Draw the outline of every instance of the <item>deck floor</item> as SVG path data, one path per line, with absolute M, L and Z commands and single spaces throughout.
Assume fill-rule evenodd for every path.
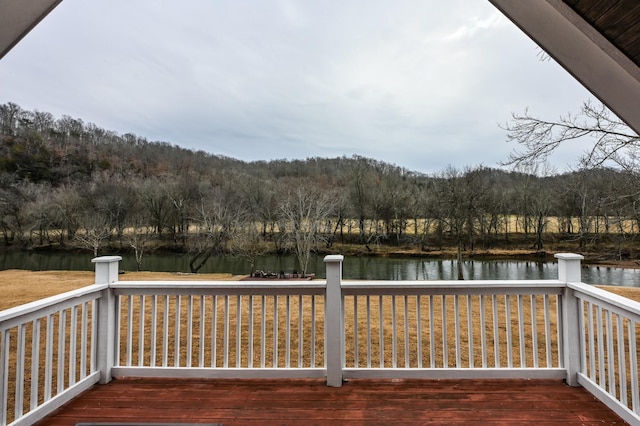
M 226 425 L 310 425 L 477 424 L 515 425 L 520 424 L 549 424 L 580 425 L 625 424 L 613 412 L 582 388 L 571 388 L 556 380 L 351 380 L 340 388 L 329 388 L 320 380 L 186 380 L 164 379 L 120 379 L 106 385 L 97 385 L 40 422 L 38 426 L 71 425 L 81 422 L 166 423 L 220 423 Z

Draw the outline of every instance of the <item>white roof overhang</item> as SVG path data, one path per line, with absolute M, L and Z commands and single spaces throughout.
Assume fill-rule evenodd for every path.
M 63 0 L 0 0 L 0 59 L 6 55 L 14 46 L 52 10 Z
M 640 134 L 640 68 L 601 34 L 561 0 L 488 0 L 590 91 L 633 129 L 636 133 Z

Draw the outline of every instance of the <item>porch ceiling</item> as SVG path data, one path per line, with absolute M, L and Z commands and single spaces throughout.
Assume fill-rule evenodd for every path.
M 612 1 L 592 0 L 564 0 L 576 13 L 637 65 L 640 66 L 640 3 L 636 0 L 616 0 Z

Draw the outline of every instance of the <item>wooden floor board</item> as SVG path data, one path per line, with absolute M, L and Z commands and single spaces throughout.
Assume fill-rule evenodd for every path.
M 571 388 L 556 380 L 353 380 L 338 388 L 327 387 L 322 380 L 199 380 L 127 379 L 93 387 L 38 424 L 42 426 L 74 425 L 80 422 L 96 422 L 221 423 L 226 425 L 356 425 L 467 424 L 492 424 L 496 425 L 541 424 L 585 425 L 624 424 L 621 419 L 582 388 Z

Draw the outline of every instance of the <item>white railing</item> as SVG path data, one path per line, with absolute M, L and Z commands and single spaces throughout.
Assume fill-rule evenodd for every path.
M 324 377 L 324 304 L 325 284 L 306 281 L 273 284 L 261 283 L 198 283 L 188 282 L 121 282 L 113 284 L 120 325 L 115 328 L 116 356 L 112 376 L 215 377 Z
M 100 375 L 96 368 L 97 338 L 96 303 L 107 286 L 94 285 L 0 312 L 0 424 L 5 425 L 16 420 L 21 424 L 31 424 L 99 381 Z
M 99 380 L 104 384 L 114 377 L 326 378 L 328 386 L 339 386 L 349 378 L 563 378 L 572 386 L 583 385 L 629 422 L 640 422 L 637 340 L 640 335 L 640 304 L 581 283 L 579 255 L 559 254 L 559 280 L 523 281 L 342 281 L 342 256 L 327 256 L 327 281 L 219 282 L 183 281 L 155 282 L 118 282 L 118 257 L 97 257 L 95 285 L 0 313 L 0 424 L 31 424 Z
M 578 382 L 611 408 L 632 424 L 640 423 L 640 390 L 639 383 L 640 365 L 638 357 L 638 348 L 640 344 L 640 303 L 631 302 L 627 299 L 582 283 L 568 283 L 578 301 L 579 316 L 582 320 L 580 324 L 582 340 L 580 342 L 581 352 L 580 369 L 578 375 Z
M 566 374 L 564 367 L 559 324 L 562 311 L 560 302 L 564 284 L 555 281 L 506 282 L 500 283 L 484 281 L 464 282 L 455 281 L 431 283 L 393 282 L 358 282 L 343 284 L 345 323 L 346 364 L 342 374 L 346 377 L 371 378 L 405 377 L 410 378 L 504 378 L 509 377 L 532 378 L 564 378 Z

